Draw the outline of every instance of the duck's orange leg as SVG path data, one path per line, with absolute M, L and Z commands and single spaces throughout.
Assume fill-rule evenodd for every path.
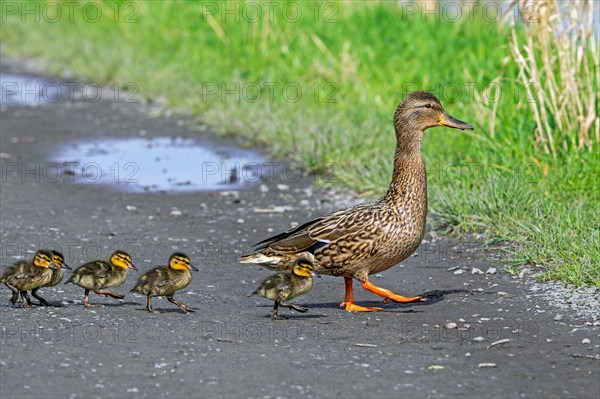
M 352 277 L 345 277 L 345 300 L 340 303 L 340 307 L 345 307 L 346 311 L 351 312 L 365 312 L 378 311 L 382 309 L 378 307 L 365 307 L 354 304 L 353 285 Z
M 362 284 L 363 288 L 376 294 L 384 298 L 384 302 L 387 303 L 387 300 L 391 300 L 395 302 L 406 303 L 427 301 L 427 299 L 419 296 L 415 297 L 405 297 L 397 294 L 387 289 L 376 286 L 367 279 Z

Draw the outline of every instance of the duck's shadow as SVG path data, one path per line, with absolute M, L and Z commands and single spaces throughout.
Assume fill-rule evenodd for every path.
M 356 303 L 361 306 L 376 307 L 380 307 L 385 310 L 404 309 L 414 310 L 409 308 L 425 306 L 429 306 L 444 300 L 446 295 L 472 292 L 471 290 L 463 289 L 452 289 L 448 290 L 438 290 L 426 291 L 419 296 L 427 300 L 422 302 L 400 303 L 390 301 L 386 304 L 381 301 L 361 301 Z M 320 303 L 314 303 L 306 304 L 310 308 L 340 308 L 340 302 L 322 302 Z

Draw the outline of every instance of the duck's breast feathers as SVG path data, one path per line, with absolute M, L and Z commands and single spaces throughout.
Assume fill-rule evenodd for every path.
M 302 277 L 291 275 L 293 289 L 287 293 L 286 300 L 290 300 L 296 297 L 304 294 L 310 291 L 313 287 L 314 281 L 312 277 Z
M 64 276 L 62 269 L 56 269 L 52 270 L 52 276 L 50 280 L 46 285 L 47 287 L 51 287 L 56 285 L 60 283 L 62 280 Z

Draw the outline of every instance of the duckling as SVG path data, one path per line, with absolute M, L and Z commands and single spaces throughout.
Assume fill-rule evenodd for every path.
M 57 268 L 57 269 L 52 270 L 52 276 L 50 281 L 41 287 L 51 287 L 58 285 L 62 281 L 64 274 L 62 268 L 66 269 L 71 270 L 71 267 L 66 264 L 63 254 L 55 250 L 52 250 L 53 261 Z M 40 287 L 32 289 L 32 296 L 39 300 L 40 305 L 51 306 L 51 304 L 43 298 L 37 294 L 37 291 Z
M 280 319 L 278 312 L 278 307 L 281 306 L 303 313 L 308 311 L 307 308 L 284 302 L 309 292 L 313 286 L 313 276 L 320 277 L 314 270 L 314 257 L 309 253 L 299 255 L 292 263 L 290 269 L 283 272 L 276 273 L 263 280 L 257 290 L 253 292 L 250 296 L 257 294 L 267 299 L 270 299 L 275 301 L 270 317 L 274 320 Z
M 131 256 L 124 251 L 118 250 L 112 254 L 108 262 L 101 260 L 93 261 L 85 264 L 77 268 L 64 284 L 73 283 L 85 289 L 83 303 L 86 308 L 90 308 L 95 305 L 89 304 L 89 293 L 92 289 L 96 294 L 101 295 L 110 296 L 116 299 L 123 299 L 125 295 L 111 290 L 106 290 L 103 288 L 118 287 L 125 281 L 129 269 L 134 270 L 138 270 L 132 262 Z
M 6 269 L 0 278 L 0 282 L 5 284 L 13 293 L 11 301 L 14 305 L 18 299 L 19 293 L 22 300 L 22 307 L 30 307 L 31 303 L 27 291 L 35 289 L 48 283 L 52 277 L 52 269 L 58 268 L 53 261 L 53 256 L 51 251 L 42 249 L 38 250 L 31 261 L 21 260 Z
M 354 304 L 353 279 L 359 280 L 363 288 L 384 298 L 384 304 L 389 300 L 397 302 L 418 302 L 427 300 L 419 296 L 405 297 L 370 283 L 368 276 L 388 269 L 410 256 L 420 245 L 425 231 L 427 207 L 427 183 L 426 172 L 421 153 L 423 134 L 426 129 L 438 126 L 444 126 L 459 129 L 473 129 L 472 125 L 450 116 L 443 108 L 439 100 L 432 93 L 417 91 L 406 96 L 398 106 L 394 115 L 394 125 L 397 142 L 390 185 L 385 195 L 377 200 L 327 214 L 255 244 L 254 252 L 239 258 L 240 263 L 255 263 L 271 269 L 278 269 L 286 264 L 279 260 L 306 251 L 315 255 L 318 273 L 344 277 L 346 293 L 344 301 L 340 305 L 350 312 L 377 311 L 380 307 L 365 307 Z
M 186 287 L 191 283 L 192 277 L 190 270 L 199 271 L 196 267 L 192 265 L 189 257 L 181 252 L 176 252 L 171 255 L 168 262 L 168 266 L 159 266 L 152 269 L 140 277 L 134 288 L 130 292 L 147 295 L 147 310 L 151 313 L 155 313 L 152 307 L 151 298 L 154 297 L 164 296 L 172 303 L 185 313 L 194 312 L 194 310 L 173 298 L 174 293 Z

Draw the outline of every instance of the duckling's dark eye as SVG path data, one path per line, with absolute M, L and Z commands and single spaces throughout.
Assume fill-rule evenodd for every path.
M 433 108 L 431 104 L 426 104 L 425 107 L 429 109 Z

